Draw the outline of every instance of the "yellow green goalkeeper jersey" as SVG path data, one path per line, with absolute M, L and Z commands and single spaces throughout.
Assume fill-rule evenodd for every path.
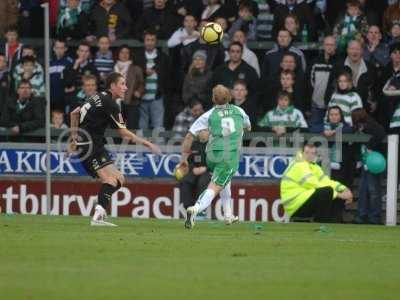
M 225 105 L 217 105 L 199 117 L 190 128 L 189 132 L 195 136 L 197 136 L 201 130 L 209 130 L 210 135 L 207 147 L 207 151 L 219 151 L 223 150 L 228 151 L 235 151 L 241 148 L 244 128 L 251 128 L 251 124 L 248 116 L 243 109 L 235 105 L 229 104 Z

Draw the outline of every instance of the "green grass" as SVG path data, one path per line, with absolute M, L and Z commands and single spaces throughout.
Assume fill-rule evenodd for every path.
M 229 227 L 217 222 L 199 222 L 193 231 L 184 230 L 182 221 L 136 220 L 125 218 L 114 220 L 121 227 L 115 228 L 93 228 L 88 225 L 88 218 L 76 217 L 12 216 L 0 215 L 0 299 L 208 299 L 375 299 L 400 299 L 400 228 L 387 228 L 380 226 L 327 225 L 327 232 L 321 231 L 319 224 L 263 224 L 245 223 Z

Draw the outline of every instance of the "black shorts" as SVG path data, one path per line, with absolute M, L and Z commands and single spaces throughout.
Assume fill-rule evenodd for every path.
M 91 153 L 88 153 L 92 148 L 88 145 L 79 145 L 78 148 L 79 153 L 79 157 L 83 166 L 88 174 L 94 178 L 98 178 L 97 171 L 108 165 L 115 163 L 111 158 L 107 150 L 103 146 L 99 146 L 93 145 L 93 147 Z

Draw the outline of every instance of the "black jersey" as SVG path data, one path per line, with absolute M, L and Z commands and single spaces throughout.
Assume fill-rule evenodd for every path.
M 87 99 L 85 103 L 81 106 L 79 128 L 81 129 L 79 134 L 80 138 L 77 144 L 84 143 L 93 142 L 94 148 L 104 146 L 105 142 L 104 134 L 107 127 L 109 126 L 115 129 L 126 128 L 124 121 L 122 117 L 120 107 L 112 97 L 109 92 L 101 92 Z

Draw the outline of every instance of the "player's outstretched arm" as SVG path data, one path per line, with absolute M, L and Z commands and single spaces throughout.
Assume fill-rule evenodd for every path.
M 149 141 L 138 136 L 127 129 L 125 128 L 121 128 L 117 130 L 122 139 L 130 140 L 129 141 L 137 144 L 141 144 L 146 147 L 152 152 L 155 154 L 160 155 L 162 154 L 161 150 L 158 145 L 154 144 Z
M 191 133 L 187 133 L 187 134 L 184 139 L 182 144 L 181 157 L 181 161 L 179 165 L 179 166 L 188 167 L 188 158 L 191 153 L 191 148 L 193 143 L 194 137 Z
M 71 154 L 75 152 L 76 152 L 76 148 L 77 146 L 76 144 L 78 136 L 78 131 L 80 115 L 80 107 L 75 108 L 70 114 L 70 141 L 68 147 L 67 152 Z

